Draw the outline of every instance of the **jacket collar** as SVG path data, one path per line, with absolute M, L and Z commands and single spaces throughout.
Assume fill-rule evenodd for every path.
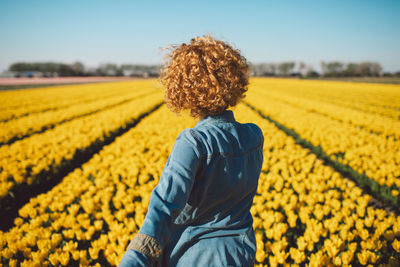
M 236 122 L 233 112 L 230 110 L 226 110 L 221 113 L 222 114 L 214 115 L 209 115 L 201 119 L 196 125 L 196 126 L 206 124 L 211 124 L 227 122 Z

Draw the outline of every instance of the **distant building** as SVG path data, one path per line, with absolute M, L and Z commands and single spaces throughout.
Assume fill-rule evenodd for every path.
M 38 71 L 25 71 L 21 73 L 21 77 L 26 77 L 30 78 L 37 77 L 43 77 L 43 73 Z
M 133 74 L 133 70 L 125 69 L 122 71 L 124 77 L 125 76 L 131 76 Z
M 25 77 L 29 78 L 38 77 L 38 78 L 43 77 L 57 77 L 60 75 L 56 72 L 49 72 L 31 71 L 25 71 L 21 72 L 15 71 L 5 71 L 2 73 L 0 73 L 0 77 L 5 78 L 14 78 Z

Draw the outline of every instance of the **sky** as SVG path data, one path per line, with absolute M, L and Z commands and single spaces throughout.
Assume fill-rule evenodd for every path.
M 188 43 L 192 37 L 210 34 L 216 38 L 227 42 L 239 50 L 251 63 L 277 63 L 287 61 L 302 62 L 312 65 L 316 71 L 320 70 L 320 62 L 340 61 L 344 63 L 368 61 L 379 62 L 385 71 L 394 72 L 400 70 L 400 0 L 375 0 L 339 0 L 331 1 L 317 0 L 235 1 L 193 1 L 81 0 L 34 0 L 0 0 L 0 72 L 5 70 L 14 62 L 44 62 L 50 61 L 71 64 L 76 61 L 80 61 L 87 67 L 96 67 L 100 64 L 108 63 L 123 64 L 162 64 L 165 51 L 160 49 L 172 44 Z

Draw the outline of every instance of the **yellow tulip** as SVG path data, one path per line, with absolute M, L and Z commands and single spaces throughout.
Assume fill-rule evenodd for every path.
M 88 252 L 89 250 L 89 254 L 92 260 L 93 258 L 95 261 L 98 257 L 99 250 L 97 248 L 89 247 Z
M 333 258 L 333 263 L 337 266 L 341 266 L 342 264 L 342 258 L 338 256 Z
M 341 262 L 346 265 L 350 264 L 350 263 L 353 259 L 353 252 L 349 251 L 345 251 L 347 252 L 343 252 L 341 256 Z
M 60 265 L 66 266 L 68 265 L 70 258 L 69 252 L 62 252 L 59 256 L 59 262 L 62 264 Z
M 51 264 L 55 266 L 58 265 L 59 261 L 59 259 L 58 255 L 54 254 L 50 254 L 49 256 L 49 260 Z
M 364 250 L 358 253 L 357 254 L 357 258 L 359 262 L 363 265 L 366 265 L 368 261 L 369 257 L 369 253 L 366 253 L 368 252 Z
M 266 257 L 266 255 L 264 251 L 262 250 L 257 250 L 256 255 L 256 261 L 261 263 L 264 262 L 264 261 Z
M 9 264 L 10 267 L 16 267 L 17 265 L 17 260 L 15 259 L 10 259 Z
M 294 248 L 290 248 L 289 253 L 290 253 L 290 257 L 294 260 L 295 263 L 299 264 L 304 261 L 306 257 L 303 251 L 302 251 Z
M 72 241 L 70 241 L 64 245 L 62 249 L 63 249 L 64 252 L 68 252 L 72 253 L 72 252 L 76 251 L 77 247 L 78 247 L 78 243 L 71 240 Z
M 80 257 L 80 253 L 79 250 L 76 250 L 72 252 L 72 258 L 76 261 L 78 261 Z
M 393 249 L 399 253 L 400 253 L 400 239 L 395 239 L 392 243 L 392 245 Z
M 11 259 L 11 258 L 14 254 L 9 248 L 5 248 L 0 252 L 2 253 L 2 257 L 4 257 L 6 259 Z
M 51 245 L 52 249 L 53 249 L 58 246 L 59 243 L 61 242 L 62 238 L 61 234 L 55 233 L 57 234 L 53 234 L 51 237 Z
M 87 251 L 80 251 L 80 264 L 84 266 L 88 266 L 90 261 L 91 260 L 87 259 Z
M 94 222 L 94 226 L 96 231 L 100 231 L 102 229 L 103 225 L 103 221 L 101 220 L 97 220 Z
M 47 239 L 40 239 L 42 240 L 38 240 L 37 243 L 38 249 L 41 251 L 48 251 L 51 247 L 53 244 L 53 247 L 57 246 L 58 242 L 56 245 L 56 240 L 54 240 L 54 243 Z

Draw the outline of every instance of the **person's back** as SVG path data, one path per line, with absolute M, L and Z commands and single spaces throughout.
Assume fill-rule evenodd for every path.
M 233 88 L 230 100 L 211 103 L 209 95 L 213 96 L 212 90 L 205 91 L 210 103 L 202 102 L 203 89 L 197 97 L 186 95 L 186 99 L 182 97 L 182 92 L 167 90 L 179 77 L 174 77 L 172 71 L 172 77 L 165 73 L 163 83 L 167 85 L 166 101 L 172 110 L 190 109 L 192 114 L 202 117 L 195 127 L 183 130 L 178 137 L 165 166 L 159 182 L 151 194 L 148 212 L 141 228 L 130 244 L 119 266 L 250 266 L 254 264 L 256 246 L 250 210 L 257 187 L 263 158 L 262 149 L 264 140 L 261 130 L 252 123 L 242 124 L 236 121 L 232 111 L 226 109 L 229 105 L 234 106 L 246 90 L 247 76 L 242 77 L 242 83 Z M 213 73 L 214 79 L 209 79 L 217 82 L 218 89 L 224 86 L 217 74 Z M 204 51 L 194 49 L 202 58 L 206 63 L 207 59 Z M 247 70 L 247 66 L 244 60 L 242 68 L 236 76 Z M 197 39 L 198 43 L 210 41 L 210 36 L 204 39 Z M 191 103 L 185 100 L 191 97 L 195 100 Z M 206 70 L 206 75 L 213 71 Z M 215 98 L 220 97 L 216 92 Z M 169 70 L 174 63 L 170 63 Z M 214 45 L 215 40 L 211 39 Z
M 232 111 L 225 111 L 221 116 L 210 116 L 203 119 L 192 129 L 186 132 L 198 140 L 200 147 L 202 162 L 201 167 L 197 172 L 192 191 L 184 208 L 175 220 L 174 224 L 186 226 L 174 247 L 174 253 L 166 253 L 164 257 L 164 263 L 168 263 L 172 266 L 209 266 L 217 261 L 231 265 L 235 263 L 243 263 L 244 258 L 250 263 L 254 258 L 252 254 L 255 253 L 254 236 L 252 229 L 252 217 L 249 211 L 256 191 L 263 158 L 262 151 L 263 137 L 259 128 L 253 124 L 241 124 L 235 121 Z M 231 255 L 230 251 L 238 245 L 236 241 L 242 246 Z M 213 245 L 209 243 L 211 237 L 218 238 Z M 187 250 L 189 243 L 191 248 Z

